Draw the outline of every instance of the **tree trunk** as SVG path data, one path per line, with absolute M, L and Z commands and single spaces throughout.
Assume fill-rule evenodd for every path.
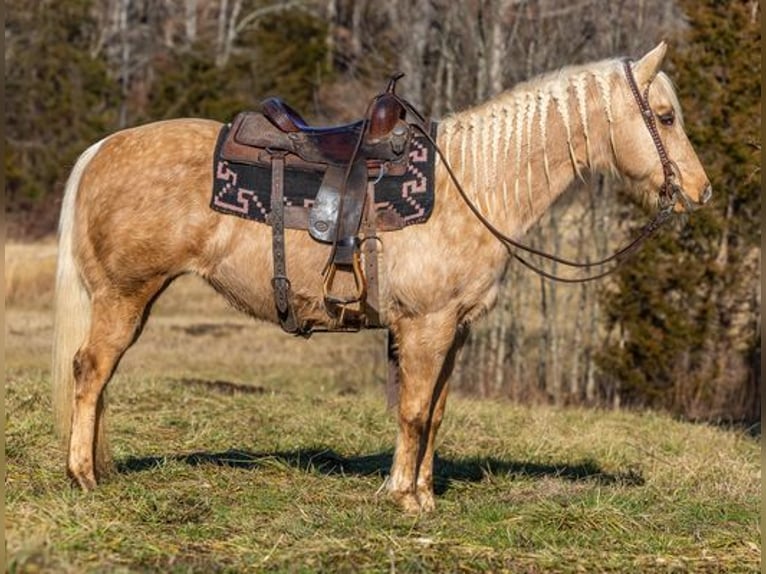
M 502 366 L 500 361 L 498 361 L 499 335 L 499 326 L 496 319 L 491 326 L 488 333 L 488 347 L 487 368 L 485 377 L 485 389 L 484 396 L 489 397 L 494 396 L 496 377 L 497 373 L 501 373 L 500 377 L 502 381 Z
M 220 0 L 217 27 L 217 38 L 216 45 L 217 49 L 216 58 L 216 67 L 223 68 L 228 64 L 237 35 L 237 26 L 242 6 L 242 0 L 233 0 L 233 5 L 229 11 L 229 0 Z
M 228 14 L 228 0 L 220 0 L 217 25 L 216 48 L 216 67 L 222 67 L 223 63 L 225 48 L 225 43 L 227 30 Z
M 364 14 L 367 4 L 366 0 L 354 0 L 353 5 L 351 31 L 351 54 L 349 60 L 349 71 L 353 72 L 356 67 L 356 63 L 362 56 L 362 37 L 364 33 L 363 26 L 363 22 Z
M 128 123 L 128 100 L 129 96 L 131 71 L 130 67 L 131 49 L 130 41 L 128 35 L 128 13 L 130 0 L 120 0 L 116 8 L 117 12 L 118 31 L 120 39 L 120 74 L 121 100 L 118 121 L 118 127 L 121 129 L 127 127 Z
M 197 0 L 185 0 L 184 6 L 185 8 L 185 42 L 188 49 L 193 45 L 197 38 Z
M 451 2 L 447 5 L 443 23 L 443 28 L 439 41 L 440 45 L 434 78 L 434 86 L 430 114 L 436 118 L 440 117 L 446 112 L 452 111 L 452 101 L 454 57 L 454 53 L 450 45 L 450 41 L 454 41 L 453 28 L 453 22 L 455 11 L 455 3 Z
M 559 327 L 558 282 L 554 281 L 548 281 L 549 291 L 549 308 L 548 313 L 544 318 L 548 332 L 548 352 L 550 359 L 550 388 L 555 404 L 563 403 L 560 362 L 560 341 L 561 335 Z M 555 256 L 561 256 L 561 238 L 562 230 L 558 228 L 557 210 L 553 209 L 550 213 L 550 227 L 552 231 Z M 553 275 L 558 273 L 558 264 L 553 261 L 551 268 Z
M 399 70 L 405 74 L 403 90 L 407 95 L 407 99 L 419 110 L 423 110 L 425 101 L 423 85 L 427 78 L 425 72 L 425 57 L 428 44 L 428 37 L 433 18 L 433 6 L 429 0 L 420 0 L 413 3 L 401 0 L 397 2 L 391 2 L 390 18 L 393 25 L 400 27 L 401 31 L 400 38 L 401 45 L 398 64 Z
M 500 0 L 493 6 L 492 23 L 490 37 L 489 66 L 488 82 L 490 95 L 495 95 L 501 92 L 505 87 L 504 83 L 505 79 L 504 75 L 505 71 L 504 66 L 507 62 L 508 56 L 508 51 L 507 14 L 513 2 L 512 0 Z M 518 23 L 518 18 L 514 20 Z
M 327 30 L 325 38 L 326 56 L 326 64 L 327 70 L 332 70 L 335 58 L 335 52 L 336 48 L 335 41 L 335 36 L 337 24 L 338 12 L 338 0 L 327 0 L 325 14 L 325 20 L 327 24 Z

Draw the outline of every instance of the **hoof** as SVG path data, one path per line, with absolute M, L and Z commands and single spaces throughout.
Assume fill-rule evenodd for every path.
M 76 473 L 69 468 L 67 473 L 73 485 L 78 487 L 85 492 L 93 491 L 97 486 L 97 481 L 93 473 Z
M 421 485 L 414 489 L 410 488 L 400 489 L 395 488 L 390 478 L 387 478 L 378 491 L 379 494 L 384 488 L 387 490 L 388 498 L 402 509 L 405 513 L 412 514 L 416 514 L 429 513 L 435 510 L 435 500 L 433 490 L 430 485 Z
M 421 512 L 426 513 L 430 513 L 435 511 L 436 506 L 435 502 L 435 498 L 433 493 L 430 489 L 428 490 L 418 491 L 417 498 L 420 504 Z
M 390 495 L 391 500 L 401 508 L 401 510 L 408 514 L 420 514 L 421 510 L 421 506 L 419 500 L 414 492 L 391 492 Z
M 389 491 L 389 498 L 403 510 L 406 514 L 420 514 L 433 512 L 435 509 L 435 501 L 432 493 L 428 492 L 418 493 L 410 491 L 399 492 Z

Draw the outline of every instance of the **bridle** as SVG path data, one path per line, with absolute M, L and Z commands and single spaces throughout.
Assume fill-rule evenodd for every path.
M 567 283 L 582 283 L 602 278 L 612 273 L 672 216 L 675 204 L 680 201 L 688 211 L 692 210 L 689 200 L 676 180 L 676 170 L 660 137 L 655 118 L 648 101 L 649 85 L 643 95 L 640 91 L 633 73 L 630 60 L 624 59 L 623 64 L 629 86 L 659 156 L 663 171 L 664 179 L 659 191 L 660 199 L 658 212 L 640 231 L 632 241 L 611 255 L 594 262 L 578 262 L 551 254 L 517 241 L 502 232 L 484 216 L 463 188 L 443 152 L 430 134 L 423 116 L 406 100 L 398 98 L 401 104 L 419 120 L 412 125 L 428 139 L 435 149 L 464 202 L 479 220 L 506 248 L 512 256 L 526 267 L 545 278 Z M 584 277 L 563 277 L 546 271 L 528 261 L 516 252 L 514 248 L 572 268 L 585 269 L 599 267 L 611 262 L 615 262 L 614 266 L 607 270 Z
M 670 159 L 659 134 L 654 114 L 650 107 L 648 100 L 648 93 L 651 82 L 647 85 L 645 92 L 641 94 L 632 71 L 630 59 L 624 59 L 623 64 L 628 83 L 651 137 L 660 159 L 663 171 L 664 181 L 660 188 L 661 207 L 666 207 L 669 201 L 671 208 L 679 199 L 687 209 L 689 200 L 674 180 L 676 179 L 674 164 Z

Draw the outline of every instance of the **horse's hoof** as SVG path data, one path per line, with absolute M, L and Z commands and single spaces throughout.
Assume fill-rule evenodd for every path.
M 419 502 L 421 512 L 425 513 L 429 513 L 434 511 L 436 507 L 434 495 L 432 491 L 428 490 L 429 491 L 419 491 L 417 494 L 417 498 Z
M 420 493 L 408 492 L 390 492 L 389 495 L 392 501 L 400 507 L 406 514 L 419 514 L 430 513 L 434 511 L 436 507 L 434 497 L 432 492 L 424 492 Z
M 402 497 L 398 502 L 401 508 L 406 514 L 410 514 L 415 515 L 421 513 L 421 506 L 419 501 L 416 495 L 412 493 L 408 493 L 408 494 Z
M 419 514 L 421 511 L 421 506 L 418 498 L 414 492 L 408 491 L 403 492 L 397 491 L 398 492 L 391 491 L 389 494 L 390 499 L 403 510 L 406 514 Z
M 76 474 L 70 469 L 68 471 L 68 475 L 73 485 L 79 487 L 82 491 L 87 492 L 94 490 L 97 486 L 97 482 L 94 474 L 90 473 L 91 474 L 86 473 Z

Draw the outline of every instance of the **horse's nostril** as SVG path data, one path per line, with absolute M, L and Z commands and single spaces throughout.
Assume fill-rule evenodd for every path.
M 706 204 L 712 197 L 712 187 L 709 183 L 703 190 L 700 196 L 700 201 L 702 204 Z

